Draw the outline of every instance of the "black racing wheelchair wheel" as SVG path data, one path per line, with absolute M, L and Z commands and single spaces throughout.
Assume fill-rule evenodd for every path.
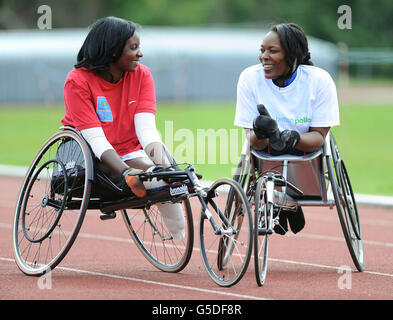
M 330 145 L 332 156 L 327 156 L 327 164 L 328 174 L 332 189 L 340 222 L 349 251 L 353 261 L 358 271 L 360 272 L 364 271 L 364 256 L 359 216 L 354 195 L 347 171 L 335 140 L 332 134 L 330 132 Z
M 23 273 L 33 276 L 40 276 L 55 268 L 64 258 L 74 242 L 82 224 L 88 205 L 90 195 L 93 164 L 90 151 L 84 141 L 76 132 L 69 130 L 64 130 L 55 134 L 45 142 L 35 157 L 26 174 L 18 198 L 15 213 L 13 228 L 13 242 L 14 254 L 17 265 Z

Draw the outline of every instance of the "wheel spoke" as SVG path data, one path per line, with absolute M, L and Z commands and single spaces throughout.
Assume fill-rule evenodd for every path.
M 122 211 L 122 215 L 127 228 L 133 240 L 141 252 L 147 259 L 151 263 L 160 270 L 168 272 L 179 272 L 187 265 L 191 256 L 193 245 L 193 236 L 194 238 L 192 215 L 191 207 L 188 200 L 182 201 L 182 209 L 185 221 L 185 237 L 178 241 L 174 241 L 158 208 L 155 204 L 147 208 L 131 210 L 127 209 Z
M 85 173 L 88 169 L 88 151 L 82 139 L 74 132 L 66 130 L 57 133 L 46 142 L 37 154 L 25 177 L 18 200 L 15 215 L 13 238 L 14 250 L 17 264 L 21 271 L 30 275 L 41 275 L 49 268 L 53 268 L 60 263 L 72 245 L 80 229 L 89 200 L 91 182 L 87 179 L 87 175 L 72 177 L 79 180 L 83 198 L 78 208 L 73 209 L 74 216 L 70 217 L 67 209 L 67 193 L 73 190 L 69 186 L 69 177 L 65 165 L 69 162 L 74 161 L 70 156 L 79 154 L 80 160 L 77 164 L 85 168 Z M 72 153 L 66 149 L 73 149 Z
M 226 178 L 222 178 L 213 183 L 209 195 L 215 195 L 206 199 L 208 209 L 212 217 L 208 219 L 205 215 L 201 215 L 200 224 L 200 235 L 201 251 L 205 267 L 212 280 L 221 286 L 231 286 L 240 281 L 247 269 L 251 255 L 252 247 L 252 222 L 250 210 L 247 198 L 243 190 L 238 183 L 231 179 Z M 222 228 L 223 232 L 217 232 L 216 228 Z

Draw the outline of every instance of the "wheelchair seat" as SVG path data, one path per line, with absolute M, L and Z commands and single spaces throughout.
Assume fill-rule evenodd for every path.
M 326 189 L 324 175 L 324 167 L 323 163 L 324 149 L 322 148 L 314 152 L 299 156 L 291 154 L 273 155 L 263 151 L 250 148 L 250 153 L 256 160 L 256 165 L 259 175 L 266 171 L 273 170 L 283 175 L 285 179 L 300 189 L 303 193 L 303 195 L 298 194 L 289 189 L 287 192 L 292 198 L 300 200 L 308 200 L 323 201 L 326 193 Z
M 82 150 L 78 148 L 75 140 L 65 140 L 60 144 L 56 154 L 56 159 L 64 164 L 68 176 L 70 180 L 69 183 L 73 185 L 73 192 L 72 196 L 77 197 L 81 197 L 80 191 L 84 188 L 78 188 L 78 185 L 82 186 L 86 172 L 85 164 L 82 160 Z M 94 177 L 92 181 L 91 192 L 90 197 L 92 198 L 90 202 L 89 208 L 97 208 L 96 201 L 92 199 L 108 200 L 106 199 L 119 199 L 132 196 L 130 194 L 126 194 L 104 173 L 100 170 L 98 165 L 99 159 L 96 158 L 91 150 L 90 146 L 86 143 L 90 152 Z M 63 174 L 60 167 L 53 172 L 52 183 L 53 187 L 57 187 L 58 181 L 61 183 Z M 76 133 L 84 140 L 78 131 L 72 127 L 67 126 L 61 128 L 63 129 L 70 130 Z

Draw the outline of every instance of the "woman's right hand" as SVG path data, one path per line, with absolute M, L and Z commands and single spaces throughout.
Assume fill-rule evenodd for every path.
M 144 172 L 143 170 L 139 169 L 132 168 L 128 168 L 123 171 L 122 176 L 124 183 L 128 186 L 132 193 L 136 195 L 137 197 L 141 198 L 145 196 L 147 192 L 145 187 L 141 180 L 139 178 L 138 174 Z

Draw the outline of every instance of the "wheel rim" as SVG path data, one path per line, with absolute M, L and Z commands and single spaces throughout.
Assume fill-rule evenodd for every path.
M 266 198 L 266 187 L 265 180 L 261 178 L 258 182 L 255 194 L 255 201 L 254 240 L 254 251 L 255 267 L 256 281 L 258 285 L 262 286 L 265 282 L 267 272 L 268 258 L 268 244 L 269 234 L 262 232 L 262 230 L 271 229 L 271 224 L 268 213 L 271 208 L 269 210 L 269 205 Z
M 340 195 L 343 201 L 347 205 L 343 206 L 347 216 L 349 217 L 349 222 L 350 222 L 355 233 L 357 239 L 361 239 L 361 231 L 358 213 L 357 207 L 355 199 L 345 166 L 343 161 L 340 161 L 339 165 L 340 187 Z
M 358 271 L 364 271 L 364 259 L 363 246 L 361 238 L 361 229 L 355 200 L 346 170 L 333 135 L 330 136 L 330 141 L 332 153 L 332 159 L 328 155 L 327 160 L 329 179 L 332 186 L 333 193 L 336 203 L 337 210 L 345 239 L 353 261 Z M 348 208 L 349 204 L 354 211 Z
M 202 213 L 200 223 L 200 242 L 203 261 L 206 269 L 209 275 L 215 282 L 221 286 L 231 286 L 237 283 L 242 277 L 247 269 L 251 254 L 252 248 L 252 225 L 250 212 L 247 200 L 244 193 L 239 185 L 232 180 L 220 179 L 212 185 L 209 194 L 211 195 L 207 199 L 208 208 L 219 228 L 229 231 L 226 233 L 220 234 L 215 234 L 209 219 Z M 228 226 L 219 216 L 216 210 L 220 210 L 228 219 L 230 223 Z M 233 211 L 228 213 L 229 206 Z M 234 232 L 230 232 L 233 228 Z
M 122 215 L 128 231 L 141 253 L 146 257 L 149 262 L 159 269 L 166 272 L 178 272 L 185 268 L 188 263 L 192 253 L 193 245 L 193 225 L 191 208 L 188 200 L 182 202 L 184 215 L 186 224 L 185 229 L 185 237 L 179 241 L 174 241 L 163 220 L 157 206 L 154 205 L 149 208 L 145 208 L 132 210 L 123 210 Z
M 39 151 L 27 173 L 19 195 L 16 209 L 13 230 L 13 244 L 16 263 L 23 273 L 30 275 L 40 275 L 55 267 L 65 256 L 74 241 L 82 223 L 90 194 L 90 182 L 87 178 L 87 174 L 83 176 L 82 186 L 78 186 L 78 191 L 69 184 L 79 178 L 78 172 L 73 171 L 73 175 L 63 173 L 70 172 L 62 162 L 57 159 L 59 146 L 66 141 L 73 141 L 81 150 L 79 162 L 87 168 L 87 159 L 86 152 L 79 137 L 73 133 L 59 132 L 49 139 Z M 80 193 L 82 198 L 71 197 L 73 193 Z M 76 155 L 69 153 L 68 159 Z
M 22 210 L 22 228 L 25 238 L 32 243 L 37 243 L 41 242 L 51 235 L 52 232 L 58 224 L 64 209 L 67 192 L 67 175 L 63 175 L 61 179 L 64 180 L 59 183 L 57 187 L 44 192 L 40 205 L 31 209 L 34 211 L 40 211 L 38 214 L 38 219 L 36 216 L 31 222 L 27 223 L 26 216 L 30 216 L 32 212 L 27 212 L 28 203 L 29 197 L 25 197 Z M 35 181 L 42 179 L 50 180 L 55 169 L 50 167 L 52 163 L 60 167 L 63 172 L 65 172 L 65 168 L 63 164 L 56 160 L 49 160 L 41 166 L 32 179 L 27 189 L 27 194 L 31 196 L 32 189 Z M 60 199 L 55 199 L 55 195 L 60 196 Z M 50 211 L 45 210 L 47 208 L 54 208 Z M 41 227 L 35 226 L 37 224 L 41 224 Z M 30 235 L 30 230 L 34 233 Z M 40 237 L 39 233 L 43 233 Z M 46 229 L 43 227 L 47 226 Z

